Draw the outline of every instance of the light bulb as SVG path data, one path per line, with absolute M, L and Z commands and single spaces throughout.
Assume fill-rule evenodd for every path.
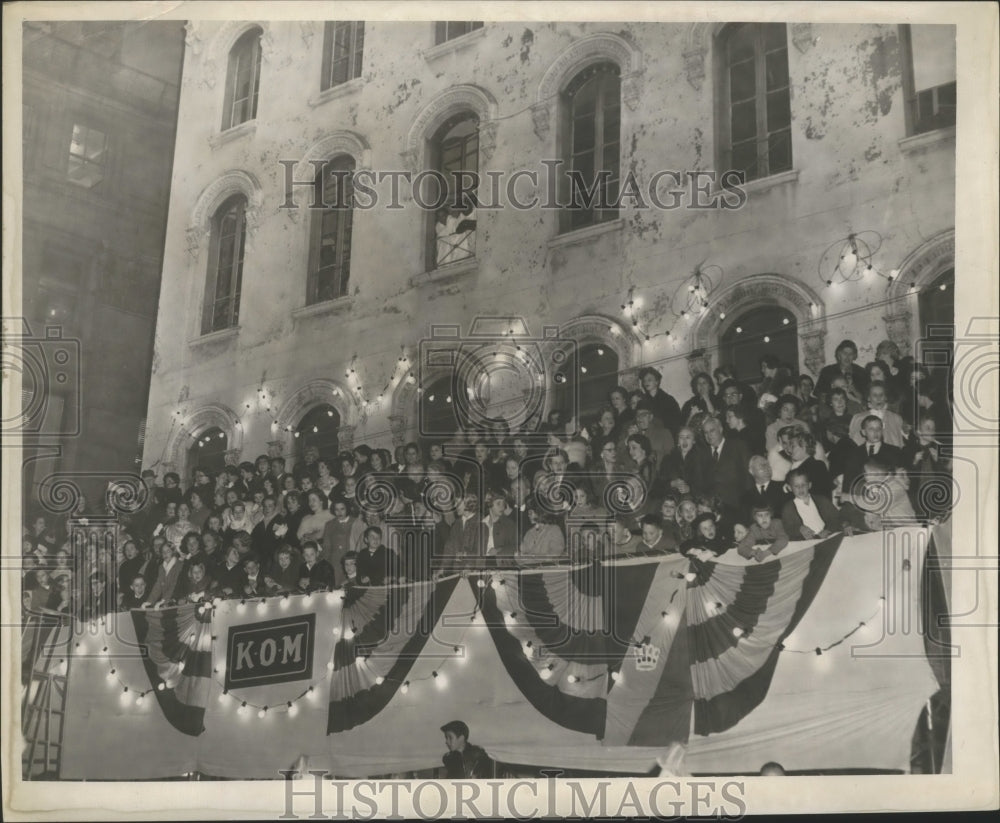
M 220 703 L 225 703 L 227 699 L 228 695 L 228 691 L 224 690 L 219 694 L 218 701 Z
M 402 694 L 406 694 L 408 692 L 409 688 L 409 681 L 405 681 L 401 687 L 400 686 L 400 690 Z
M 857 265 L 858 259 L 856 253 L 852 250 L 851 250 L 844 254 L 842 258 L 841 269 L 846 276 L 852 275 Z
M 298 706 L 290 701 L 288 704 L 288 717 L 295 717 L 298 713 Z
M 540 672 L 540 677 L 545 680 L 549 680 L 552 676 L 553 673 L 551 667 L 547 667 Z
M 257 714 L 258 718 L 262 718 L 261 719 L 265 717 L 267 713 L 267 708 L 265 707 L 259 710 Z
M 375 681 L 376 685 L 381 685 L 385 682 L 385 678 L 380 675 L 375 678 Z

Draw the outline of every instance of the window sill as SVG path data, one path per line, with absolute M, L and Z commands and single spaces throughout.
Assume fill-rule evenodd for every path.
M 903 138 L 898 141 L 898 146 L 903 153 L 912 153 L 926 150 L 941 143 L 955 140 L 956 130 L 954 126 L 946 127 Z
M 423 56 L 426 61 L 432 61 L 446 54 L 462 49 L 471 45 L 485 34 L 486 26 L 484 26 L 424 50 Z
M 257 124 L 255 120 L 251 120 L 216 134 L 211 135 L 208 140 L 209 144 L 212 149 L 216 149 L 220 146 L 247 136 L 251 136 L 255 133 Z
M 791 170 L 749 181 L 742 186 L 742 190 L 748 194 L 762 192 L 781 185 L 796 182 L 799 176 L 799 169 L 791 169 Z
M 309 98 L 307 102 L 310 107 L 315 108 L 333 100 L 356 93 L 363 87 L 364 82 L 362 77 L 357 77 L 329 88 Z
M 624 226 L 624 219 L 620 217 L 614 220 L 589 226 L 563 233 L 549 240 L 548 245 L 549 249 L 577 245 L 586 242 L 596 237 L 613 232 L 620 232 Z
M 295 323 L 311 318 L 339 314 L 348 311 L 353 307 L 354 299 L 349 294 L 341 297 L 328 300 L 298 308 L 292 311 L 292 318 Z
M 479 263 L 477 257 L 473 256 L 468 258 L 433 269 L 411 278 L 410 286 L 418 286 L 422 284 L 444 282 L 478 270 Z
M 199 348 L 204 346 L 208 346 L 214 343 L 225 342 L 238 337 L 240 329 L 240 325 L 230 328 L 208 333 L 196 338 L 189 340 L 188 344 L 190 348 Z

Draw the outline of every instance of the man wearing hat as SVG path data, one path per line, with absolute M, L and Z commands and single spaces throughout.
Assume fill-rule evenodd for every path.
M 666 392 L 659 390 L 663 375 L 653 367 L 647 367 L 640 370 L 639 375 L 640 382 L 643 388 L 643 397 L 640 402 L 640 408 L 649 408 L 665 428 L 670 431 L 671 435 L 675 438 L 681 423 L 680 407 L 675 398 Z

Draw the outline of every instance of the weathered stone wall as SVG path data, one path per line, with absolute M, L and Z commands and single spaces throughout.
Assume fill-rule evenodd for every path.
M 886 307 L 887 282 L 876 277 L 827 289 L 816 271 L 823 250 L 852 231 L 876 230 L 884 239 L 875 261 L 887 272 L 927 241 L 954 227 L 954 132 L 912 145 L 906 141 L 898 27 L 885 25 L 795 25 L 788 29 L 794 172 L 750 184 L 743 209 L 622 210 L 620 222 L 561 236 L 557 211 L 480 210 L 475 264 L 444 280 L 425 273 L 425 215 L 404 192 L 399 210 L 355 210 L 349 298 L 304 313 L 310 219 L 308 209 L 285 210 L 284 171 L 278 160 L 323 159 L 338 148 L 353 152 L 358 168 L 420 170 L 425 142 L 451 96 L 483 108 L 481 171 L 543 170 L 539 160 L 559 157 L 558 91 L 585 62 L 603 53 L 618 60 L 622 75 L 622 167 L 645 185 L 658 170 L 716 169 L 716 71 L 712 40 L 717 27 L 704 24 L 612 24 L 492 23 L 446 48 L 433 48 L 433 23 L 367 23 L 363 77 L 325 99 L 320 93 L 323 23 L 265 22 L 258 119 L 232 139 L 219 135 L 227 52 L 246 25 L 201 22 L 189 25 L 146 443 L 146 464 L 179 458 L 184 421 L 210 403 L 234 412 L 244 458 L 292 444 L 291 435 L 274 424 L 284 410 L 303 407 L 295 392 L 321 378 L 355 440 L 388 445 L 414 433 L 416 393 L 402 380 L 379 402 L 403 348 L 412 360 L 431 322 L 468 324 L 478 314 L 522 315 L 536 335 L 544 324 L 567 325 L 580 316 L 604 316 L 621 324 L 620 346 L 633 366 L 655 363 L 681 402 L 688 396 L 688 354 L 701 345 L 710 359 L 726 324 L 717 317 L 681 322 L 669 310 L 671 296 L 701 260 L 726 272 L 711 298 L 731 312 L 758 298 L 795 310 L 802 334 L 800 368 L 816 370 L 843 337 L 855 338 L 864 364 L 887 334 L 884 316 L 900 313 L 908 297 Z M 252 205 L 239 330 L 199 341 L 201 304 L 208 261 L 207 218 L 225 191 L 247 191 Z M 620 307 L 630 286 L 641 299 L 640 324 L 654 339 L 634 338 Z M 372 404 L 348 402 L 355 385 L 345 375 L 355 355 L 354 367 Z M 298 187 L 293 198 L 305 207 L 310 192 Z

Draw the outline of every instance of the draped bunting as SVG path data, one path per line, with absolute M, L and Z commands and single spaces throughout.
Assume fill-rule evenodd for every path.
M 440 724 L 459 717 L 473 726 L 473 740 L 503 761 L 641 773 L 680 744 L 693 771 L 756 769 L 769 758 L 800 767 L 905 768 L 913 726 L 923 703 L 936 688 L 920 633 L 885 630 L 880 640 L 872 616 L 888 593 L 887 610 L 918 612 L 920 588 L 907 569 L 921 569 L 928 533 L 912 527 L 889 533 L 793 543 L 775 559 L 759 564 L 731 552 L 719 558 L 691 560 L 677 555 L 626 557 L 592 565 L 484 572 L 430 582 L 245 603 L 222 601 L 201 615 L 195 605 L 133 613 L 70 661 L 65 777 L 150 777 L 195 770 L 228 777 L 270 777 L 303 756 L 344 776 L 423 768 L 441 762 Z M 252 630 L 277 614 L 290 620 L 315 617 L 315 646 L 309 680 L 223 689 L 226 632 Z M 131 757 L 116 741 L 135 734 L 160 754 Z M 148 685 L 157 699 L 138 706 L 123 698 Z M 110 646 L 110 657 L 96 656 L 95 642 Z M 864 623 L 876 634 L 857 646 Z M 126 658 L 133 641 L 146 653 Z
M 193 603 L 177 607 L 148 611 L 136 610 L 131 613 L 140 652 L 153 692 L 166 719 L 179 731 L 185 734 L 196 736 L 204 731 L 204 712 L 211 691 L 212 647 L 211 627 L 204 611 Z

